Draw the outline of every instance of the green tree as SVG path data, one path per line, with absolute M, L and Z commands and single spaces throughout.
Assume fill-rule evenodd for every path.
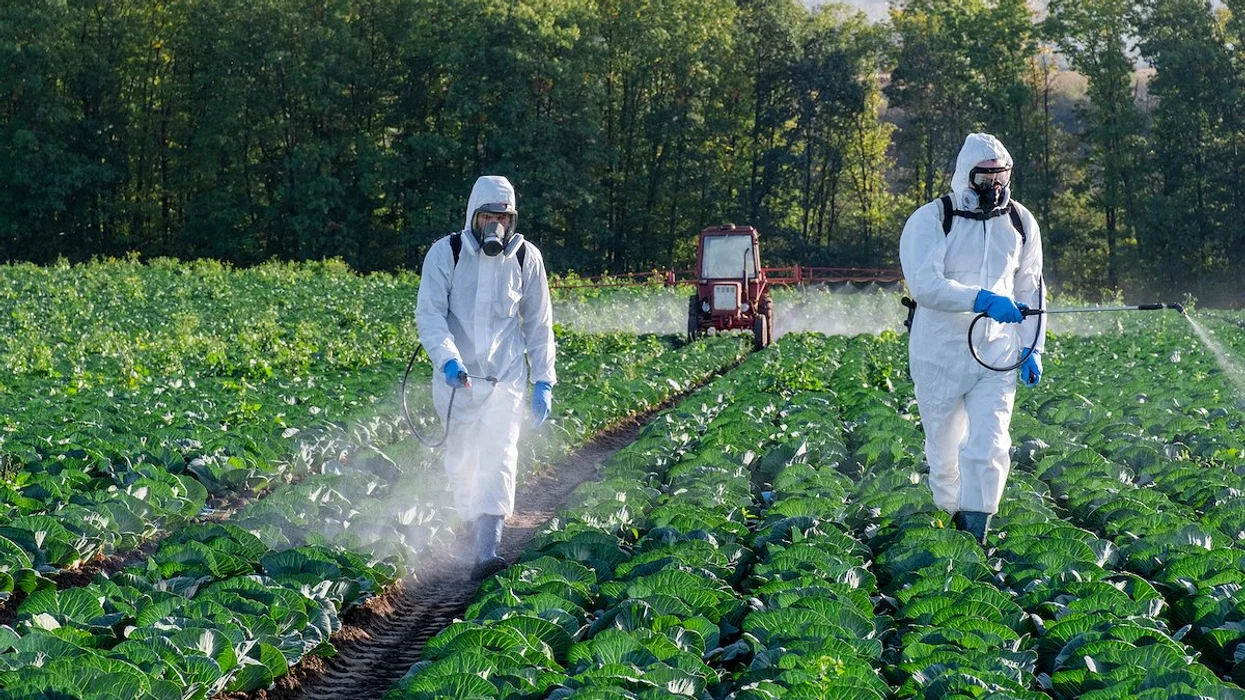
M 891 13 L 896 42 L 893 52 L 894 69 L 886 93 L 892 105 L 903 113 L 897 138 L 901 163 L 910 174 L 919 199 L 928 201 L 946 191 L 954 161 L 965 134 L 982 129 L 1000 138 L 1014 158 L 1015 170 L 1013 189 L 1019 199 L 1032 195 L 1041 202 L 1049 199 L 1048 183 L 1039 178 L 1040 187 L 1029 187 L 1030 176 L 1044 173 L 1042 158 L 1049 126 L 1033 77 L 1040 64 L 1040 49 L 1033 14 L 1024 0 L 912 0 Z
M 1082 110 L 1089 150 L 1088 184 L 1092 206 L 1101 211 L 1102 236 L 1105 240 L 1105 287 L 1118 289 L 1121 275 L 1121 249 L 1133 245 L 1138 189 L 1142 184 L 1138 175 L 1144 146 L 1142 117 L 1135 101 L 1133 83 L 1133 62 L 1127 55 L 1126 38 L 1132 34 L 1127 0 L 1051 0 L 1046 27 L 1071 65 L 1087 79 L 1088 100 Z
M 904 112 L 897 138 L 901 163 L 912 175 L 912 183 L 923 201 L 931 200 L 948 189 L 950 169 L 965 135 L 974 129 L 984 109 L 978 77 L 973 67 L 969 47 L 973 41 L 974 19 L 985 8 L 980 0 L 913 0 L 890 13 L 896 39 L 890 83 L 885 90 L 891 106 Z
M 1016 196 L 1027 201 L 1033 189 L 1029 185 L 1030 176 L 1040 172 L 1040 157 L 1044 127 L 1042 122 L 1043 112 L 1037 108 L 1038 96 L 1031 79 L 1035 63 L 1039 61 L 1038 30 L 1026 0 L 995 0 L 981 7 L 973 19 L 968 41 L 970 61 L 981 95 L 980 113 L 976 115 L 982 129 L 997 136 L 1006 146 L 1015 164 L 1012 189 Z
M 79 4 L 48 3 L 37 0 L 15 0 L 0 7 L 0 86 L 0 174 L 0 256 L 46 262 L 62 254 L 83 254 L 112 248 L 114 228 L 106 210 L 124 171 L 117 152 L 125 145 L 115 140 L 120 116 L 113 98 L 119 78 L 113 71 L 116 55 L 105 50 L 112 40 L 86 28 Z M 108 29 L 110 5 L 99 8 L 99 25 Z
M 886 153 L 890 143 L 891 127 L 880 122 L 881 98 L 875 74 L 883 48 L 881 33 L 867 24 L 862 16 L 826 8 L 812 18 L 801 60 L 795 68 L 799 133 L 793 142 L 799 149 L 799 228 L 800 258 L 817 262 L 840 264 L 867 262 L 876 254 L 876 237 L 886 228 L 887 173 L 891 166 Z
M 1159 100 L 1153 114 L 1151 149 L 1155 191 L 1147 200 L 1146 224 L 1138 227 L 1138 248 L 1159 292 L 1170 293 L 1188 290 L 1238 267 L 1232 264 L 1241 260 L 1242 223 L 1233 201 L 1239 201 L 1239 186 L 1230 175 L 1241 157 L 1235 149 L 1240 128 L 1238 100 L 1240 78 L 1228 47 L 1225 24 L 1203 0 L 1159 0 L 1140 9 L 1137 23 L 1141 53 L 1157 71 L 1150 84 L 1151 93 Z
M 763 229 L 773 229 L 781 224 L 783 204 L 771 201 L 788 192 L 787 181 L 792 174 L 792 150 L 789 146 L 792 119 L 796 119 L 797 99 L 796 73 L 799 69 L 808 19 L 807 11 L 793 0 L 763 0 L 745 4 L 740 17 L 742 40 L 738 59 L 749 79 L 751 116 L 747 143 L 748 181 L 744 198 L 740 205 L 740 216 Z

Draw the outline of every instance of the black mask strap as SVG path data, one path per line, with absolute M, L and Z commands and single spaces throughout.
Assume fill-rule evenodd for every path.
M 953 215 L 974 220 L 985 220 L 1010 213 L 1011 207 L 1010 202 L 1008 206 L 996 208 L 989 211 L 984 211 L 953 210 Z

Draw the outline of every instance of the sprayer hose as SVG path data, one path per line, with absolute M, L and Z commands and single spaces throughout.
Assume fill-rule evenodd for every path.
M 974 318 L 969 327 L 967 335 L 968 348 L 974 360 L 983 367 L 990 370 L 1000 372 L 1006 372 L 1019 369 L 1023 365 L 1028 354 L 1034 352 L 1042 333 L 1042 326 L 1038 323 L 1038 329 L 1031 344 L 1027 346 L 1028 353 L 1022 353 L 1021 358 L 1015 364 L 1005 367 L 998 367 L 987 364 L 979 355 L 973 340 L 974 331 L 977 324 L 983 319 L 989 316 L 985 313 L 981 313 Z
M 401 383 L 401 403 L 404 416 L 413 435 L 424 445 L 434 449 L 443 445 L 447 440 L 455 395 L 458 387 L 452 388 L 444 425 L 444 432 L 440 439 L 434 442 L 423 436 L 419 431 L 410 415 L 407 402 L 407 382 L 419 352 L 419 347 L 412 354 Z

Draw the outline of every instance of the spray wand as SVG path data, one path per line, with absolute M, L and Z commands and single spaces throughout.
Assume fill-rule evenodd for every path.
M 1182 315 L 1188 317 L 1187 313 L 1182 305 L 1178 303 L 1150 303 L 1152 304 L 1129 305 L 1106 307 L 1084 307 L 1053 309 L 1022 309 L 1022 316 L 1026 317 L 1042 314 L 1082 313 L 1116 311 L 1148 311 L 1170 309 L 1177 311 Z
M 1044 314 L 1089 313 L 1117 311 L 1152 311 L 1168 309 L 1175 310 L 1187 319 L 1188 315 L 1182 304 L 1177 303 L 1151 303 L 1147 304 L 1113 306 L 1109 307 L 1080 307 L 1053 309 L 1039 309 L 1025 308 L 1021 309 L 1022 317 L 1030 317 Z M 975 317 L 969 327 L 967 337 L 968 345 L 971 355 L 981 366 L 994 371 L 1004 372 L 1019 369 L 1024 363 L 1024 358 L 1035 349 L 1042 330 L 1040 326 L 1036 333 L 1033 342 L 1027 346 L 1028 353 L 1022 353 L 1022 358 L 1013 365 L 1005 367 L 998 367 L 987 364 L 979 355 L 973 341 L 973 333 L 978 322 L 989 316 L 984 312 Z
M 412 355 L 401 382 L 401 403 L 404 416 L 413 435 L 426 446 L 434 449 L 443 445 L 447 441 L 454 400 L 459 387 L 452 388 L 444 424 L 444 431 L 439 440 L 433 441 L 420 433 L 409 412 L 407 401 L 407 382 L 413 367 L 420 352 L 423 348 L 419 346 Z M 500 380 L 495 376 L 483 376 L 471 375 L 461 370 L 458 374 L 459 383 L 466 387 L 470 386 L 469 379 L 476 379 L 488 381 L 495 387 Z

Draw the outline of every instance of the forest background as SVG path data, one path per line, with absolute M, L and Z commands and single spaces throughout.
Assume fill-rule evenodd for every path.
M 1014 196 L 1034 212 L 1043 230 L 1048 281 L 1082 296 L 1193 293 L 1208 303 L 1235 303 L 1245 247 L 1245 0 L 1052 0 L 1038 10 L 1022 0 L 908 0 L 878 23 L 841 4 L 806 5 L 796 0 L 6 0 L 0 11 L 0 260 L 46 262 L 126 255 L 214 258 L 236 264 L 339 257 L 360 271 L 416 269 L 431 242 L 462 225 L 467 194 L 479 174 L 506 174 L 519 191 L 520 230 L 540 245 L 552 271 L 588 274 L 690 266 L 700 228 L 729 221 L 761 230 L 765 264 L 896 267 L 900 231 L 911 210 L 947 191 L 954 158 L 967 132 L 996 133 L 1015 158 Z

